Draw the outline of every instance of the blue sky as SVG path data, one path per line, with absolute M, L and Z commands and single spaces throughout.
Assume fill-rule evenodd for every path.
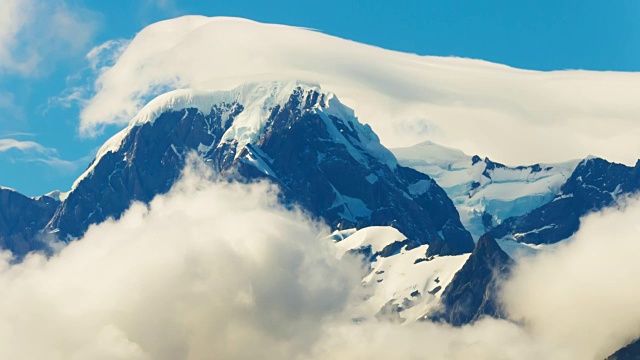
M 540 70 L 584 69 L 593 70 L 640 71 L 640 2 L 635 0 L 533 1 L 434 1 L 352 2 L 336 1 L 310 2 L 288 1 L 269 2 L 241 0 L 227 1 L 115 0 L 111 1 L 53 0 L 7 0 L 18 4 L 32 1 L 40 12 L 14 34 L 0 15 L 0 185 L 14 188 L 28 195 L 38 195 L 56 189 L 66 190 L 89 163 L 96 148 L 118 129 L 112 129 L 95 138 L 81 137 L 78 132 L 78 103 L 67 107 L 53 99 L 64 94 L 72 84 L 91 76 L 85 56 L 92 48 L 112 39 L 130 39 L 145 26 L 156 21 L 185 14 L 246 17 L 255 20 L 314 28 L 329 34 L 390 49 L 426 55 L 456 56 L 482 59 L 522 68 Z M 20 66 L 34 58 L 32 67 Z M 20 17 L 10 16 L 20 26 Z M 19 149 L 10 139 L 21 143 Z

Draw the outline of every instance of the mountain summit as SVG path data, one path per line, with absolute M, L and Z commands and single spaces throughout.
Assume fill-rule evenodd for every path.
M 65 240 L 81 236 L 89 225 L 101 222 L 110 217 L 118 218 L 133 201 L 149 202 L 155 195 L 167 192 L 180 175 L 188 154 L 194 152 L 222 176 L 247 181 L 267 179 L 280 186 L 283 203 L 300 206 L 313 215 L 324 220 L 334 229 L 359 228 L 375 225 L 392 225 L 409 238 L 402 244 L 410 248 L 425 244 L 438 243 L 430 255 L 451 255 L 472 252 L 474 245 L 473 240 L 460 221 L 458 212 L 444 191 L 427 175 L 399 165 L 391 152 L 381 145 L 377 136 L 369 126 L 359 123 L 352 110 L 342 104 L 335 95 L 316 86 L 295 82 L 271 82 L 244 85 L 229 91 L 212 92 L 180 90 L 162 95 L 150 102 L 130 123 L 128 127 L 107 141 L 85 173 L 76 181 L 71 192 L 47 226 L 47 230 Z

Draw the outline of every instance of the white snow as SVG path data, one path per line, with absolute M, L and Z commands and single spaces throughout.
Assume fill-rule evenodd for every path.
M 371 270 L 363 279 L 363 291 L 367 300 L 360 304 L 354 309 L 355 317 L 372 318 L 379 312 L 384 305 L 390 302 L 397 305 L 402 305 L 408 298 L 412 304 L 399 314 L 408 323 L 418 320 L 422 317 L 431 309 L 439 305 L 439 301 L 442 293 L 457 271 L 463 266 L 470 254 L 456 256 L 436 257 L 428 261 L 422 261 L 416 264 L 416 260 L 424 258 L 429 245 L 424 245 L 409 251 L 403 249 L 398 254 L 383 258 L 379 256 L 371 265 Z M 395 228 L 383 226 L 376 226 L 361 229 L 357 231 L 349 230 L 347 238 L 335 243 L 340 256 L 349 250 L 364 247 L 371 246 L 373 252 L 379 251 L 390 244 L 407 238 Z M 415 291 L 419 292 L 420 296 L 411 296 Z M 330 238 L 335 239 L 338 234 L 334 233 Z
M 18 192 L 14 189 L 9 187 L 1 186 L 0 185 L 0 190 L 5 190 L 7 191 Z
M 357 230 L 356 228 L 351 228 L 347 229 L 335 230 L 328 238 L 335 242 L 339 242 L 345 239 L 354 234 Z
M 267 162 L 268 158 L 259 148 L 255 147 L 246 147 L 248 154 L 244 157 L 239 160 L 252 165 L 256 168 L 263 173 L 274 178 L 277 178 L 277 174 L 272 169 Z
M 375 184 L 376 181 L 378 181 L 379 177 L 372 173 L 368 175 L 364 178 L 371 184 Z
M 349 250 L 356 249 L 364 247 L 371 246 L 372 253 L 378 252 L 388 245 L 398 241 L 402 241 L 406 239 L 406 236 L 396 229 L 389 226 L 372 226 L 357 231 L 351 234 L 345 239 L 337 243 L 336 246 L 341 252 L 343 254 Z
M 70 191 L 64 192 L 63 192 L 59 190 L 55 190 L 53 191 L 48 193 L 44 195 L 54 199 L 61 202 L 65 201 L 68 196 L 70 193 Z
M 372 214 L 372 210 L 368 208 L 364 202 L 360 199 L 354 198 L 341 194 L 334 188 L 334 193 L 336 194 L 336 198 L 330 208 L 343 207 L 343 211 L 338 214 L 343 218 L 353 222 L 358 222 L 358 220 L 364 218 L 368 218 Z
M 355 116 L 352 110 L 343 105 L 333 93 L 323 90 L 317 85 L 296 81 L 273 81 L 269 82 L 244 84 L 229 91 L 207 91 L 187 89 L 176 90 L 161 95 L 152 100 L 130 121 L 128 126 L 108 140 L 99 150 L 94 161 L 82 175 L 74 182 L 72 190 L 90 173 L 105 154 L 117 151 L 125 138 L 134 128 L 148 123 L 153 125 L 154 121 L 163 113 L 169 111 L 177 111 L 193 108 L 207 116 L 215 105 L 226 108 L 226 112 L 222 114 L 222 122 L 229 121 L 228 113 L 235 109 L 229 105 L 236 103 L 241 104 L 244 108 L 233 120 L 231 125 L 222 137 L 221 143 L 229 143 L 235 145 L 237 157 L 246 145 L 253 143 L 260 138 L 272 109 L 287 102 L 297 87 L 302 90 L 301 101 L 302 105 L 314 90 L 325 97 L 325 104 L 317 104 L 310 110 L 316 113 L 327 124 L 327 128 L 335 141 L 344 145 L 353 157 L 360 162 L 366 163 L 367 159 L 360 153 L 364 150 L 393 169 L 398 164 L 392 153 L 381 145 L 378 138 L 368 125 L 361 124 Z M 342 133 L 333 125 L 331 116 L 336 117 L 355 131 L 358 138 L 347 138 L 348 135 Z M 257 158 L 249 158 L 248 161 L 259 167 L 260 171 L 267 170 L 268 166 L 259 162 Z M 210 149 L 210 145 L 200 144 L 198 149 L 201 153 Z
M 536 234 L 542 231 L 554 228 L 555 226 L 556 228 L 556 224 L 551 224 L 541 227 L 542 228 L 532 230 L 527 232 L 521 233 L 514 233 L 513 236 L 516 241 L 521 237 L 522 237 L 529 234 Z
M 409 192 L 413 195 L 420 195 L 428 191 L 431 185 L 431 180 L 421 180 L 416 183 L 409 185 L 408 188 Z
M 513 167 L 502 168 L 498 167 L 492 170 L 487 170 L 487 162 L 481 160 L 473 164 L 472 157 L 459 150 L 438 145 L 432 142 L 427 142 L 406 148 L 391 149 L 401 164 L 413 168 L 430 176 L 445 190 L 456 206 L 460 214 L 463 224 L 476 240 L 485 232 L 481 217 L 484 212 L 490 213 L 497 224 L 509 217 L 524 214 L 548 202 L 552 201 L 578 164 L 578 160 L 557 164 L 540 164 L 541 171 L 533 171 L 532 167 L 517 168 Z M 477 188 L 472 189 L 474 182 Z M 484 175 L 485 169 L 489 177 Z

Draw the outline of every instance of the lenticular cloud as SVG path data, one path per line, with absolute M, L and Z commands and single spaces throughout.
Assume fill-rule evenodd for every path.
M 470 154 L 482 154 L 500 162 L 517 165 L 545 162 L 560 162 L 593 154 L 615 161 L 634 165 L 640 149 L 640 125 L 636 94 L 640 92 L 640 74 L 581 71 L 563 71 L 545 72 L 522 70 L 478 60 L 421 56 L 387 50 L 338 38 L 307 29 L 255 22 L 243 19 L 186 16 L 152 24 L 140 31 L 133 40 L 115 51 L 93 51 L 89 57 L 91 64 L 110 64 L 98 69 L 92 97 L 83 102 L 80 129 L 86 134 L 92 134 L 110 124 L 124 125 L 140 110 L 147 100 L 166 91 L 181 88 L 201 90 L 228 90 L 246 82 L 293 80 L 316 83 L 338 95 L 345 104 L 354 110 L 361 121 L 370 124 L 386 147 L 397 147 L 428 140 L 460 149 Z M 121 54 L 111 67 L 113 54 Z

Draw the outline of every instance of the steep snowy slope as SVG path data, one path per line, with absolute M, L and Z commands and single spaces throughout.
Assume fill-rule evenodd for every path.
M 194 152 L 224 177 L 249 181 L 267 179 L 279 185 L 284 203 L 298 205 L 336 229 L 379 225 L 396 227 L 409 238 L 406 243 L 411 248 L 426 244 L 438 244 L 429 249 L 435 254 L 446 255 L 467 253 L 473 250 L 472 238 L 462 225 L 455 207 L 444 191 L 425 174 L 399 165 L 392 153 L 382 146 L 370 127 L 359 123 L 351 110 L 340 103 L 335 95 L 316 86 L 293 82 L 269 82 L 242 86 L 230 91 L 212 92 L 181 90 L 162 95 L 151 102 L 130 122 L 129 126 L 111 139 L 100 149 L 96 158 L 84 174 L 75 182 L 73 189 L 50 223 L 48 229 L 66 239 L 80 236 L 90 225 L 121 214 L 133 200 L 148 202 L 156 195 L 168 191 L 181 172 L 188 154 Z
M 579 161 L 571 161 L 559 164 L 538 164 L 530 166 L 509 167 L 492 161 L 487 158 L 466 155 L 462 151 L 438 145 L 431 142 L 427 142 L 406 148 L 391 149 L 402 165 L 413 168 L 430 176 L 444 189 L 454 202 L 461 216 L 462 222 L 476 240 L 490 228 L 511 217 L 525 214 L 551 201 L 570 176 Z
M 440 306 L 442 293 L 465 263 L 471 254 L 465 254 L 454 256 L 427 256 L 429 245 L 423 245 L 409 250 L 406 243 L 399 247 L 394 246 L 407 238 L 395 228 L 378 226 L 365 228 L 358 230 L 352 229 L 335 232 L 332 237 L 340 254 L 353 253 L 361 255 L 370 260 L 368 273 L 363 279 L 363 302 L 353 309 L 354 316 L 357 320 L 381 317 L 409 323 L 420 320 L 431 310 Z M 384 253 L 384 248 L 398 248 L 395 252 Z

